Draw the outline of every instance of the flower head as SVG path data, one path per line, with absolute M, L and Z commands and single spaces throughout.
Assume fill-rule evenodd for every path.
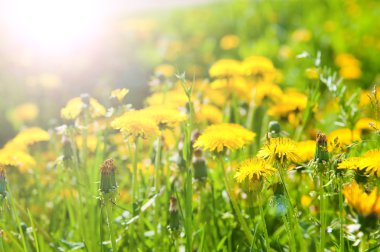
M 365 153 L 363 158 L 361 160 L 358 165 L 360 170 L 364 170 L 367 174 L 374 175 L 375 175 L 378 177 L 380 177 L 380 149 L 374 149 Z
M 106 110 L 103 105 L 102 105 L 95 99 L 90 97 L 89 100 L 89 104 L 88 106 L 82 97 L 77 97 L 72 99 L 67 103 L 67 104 L 61 111 L 61 117 L 65 119 L 72 120 L 78 118 L 80 115 L 84 110 L 85 109 L 89 109 L 91 118 L 94 118 L 102 116 L 106 114 Z
M 114 98 L 115 98 L 120 102 L 122 102 L 124 98 L 129 92 L 129 90 L 125 88 L 121 88 L 123 89 L 116 89 L 111 92 L 111 96 L 109 97 Z
M 220 78 L 227 77 L 236 76 L 240 75 L 241 71 L 241 64 L 239 61 L 231 59 L 222 59 L 220 60 L 215 62 L 211 67 L 209 71 L 210 76 L 213 77 Z
M 263 158 L 272 162 L 277 161 L 281 163 L 288 162 L 286 161 L 295 162 L 299 163 L 302 159 L 300 158 L 296 142 L 288 138 L 284 138 L 281 137 L 277 138 L 270 138 L 268 141 L 258 153 L 258 157 Z
M 207 127 L 203 134 L 202 133 L 194 144 L 194 147 L 219 153 L 226 150 L 236 150 L 242 148 L 243 146 L 252 142 L 256 134 L 248 130 L 237 124 L 225 123 L 220 123 L 222 124 L 217 124 Z
M 154 106 L 143 109 L 142 111 L 146 116 L 152 118 L 156 123 L 159 128 L 159 129 L 172 128 L 185 120 L 186 120 L 186 115 L 182 113 L 176 109 L 166 106 Z
M 380 218 L 380 196 L 376 187 L 369 194 L 362 190 L 355 181 L 348 185 L 344 186 L 343 190 L 343 194 L 346 199 L 347 203 L 361 215 L 365 217 L 372 215 L 374 215 Z
M 238 181 L 236 182 L 242 183 L 245 179 L 252 180 L 259 180 L 263 177 L 264 178 L 266 178 L 274 174 L 277 170 L 270 164 L 263 159 L 255 157 L 254 158 L 248 159 L 241 162 L 238 166 L 238 170 L 234 178 Z
M 125 113 L 121 116 L 115 119 L 111 122 L 111 126 L 116 129 L 118 129 L 127 136 L 131 136 L 135 138 L 138 137 L 144 138 L 144 139 L 153 137 L 159 135 L 159 130 L 157 125 L 155 121 L 151 118 L 146 116 L 146 114 L 140 110 L 138 111 L 130 111 Z

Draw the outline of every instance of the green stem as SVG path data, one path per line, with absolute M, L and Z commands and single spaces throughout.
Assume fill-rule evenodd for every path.
M 139 139 L 140 138 L 136 137 L 135 142 L 135 151 L 133 159 L 133 164 L 132 183 L 132 212 L 134 217 L 136 214 L 135 210 L 136 208 L 136 202 L 138 190 L 138 187 L 137 174 L 138 154 L 138 149 Z
M 155 160 L 155 194 L 156 192 L 155 205 L 154 221 L 155 229 L 155 245 L 156 249 L 159 249 L 160 241 L 158 231 L 159 231 L 160 217 L 160 197 L 158 196 L 160 188 L 160 177 L 161 161 L 161 157 L 162 139 L 160 136 L 157 141 L 157 148 Z
M 259 208 L 262 222 L 264 233 L 264 234 L 266 245 L 265 247 L 266 251 L 270 251 L 270 241 L 267 228 L 265 217 L 265 212 L 264 214 L 262 203 L 263 205 L 262 196 L 261 198 L 261 194 L 259 191 L 258 196 Z M 263 187 L 264 189 L 264 186 Z
M 224 181 L 226 189 L 227 192 L 233 208 L 237 216 L 238 220 L 249 243 L 253 243 L 254 238 L 241 212 L 233 193 L 229 185 L 228 178 L 224 168 L 223 161 L 221 157 L 219 157 L 218 160 L 220 169 L 221 169 L 224 176 Z
M 294 214 L 294 209 L 292 205 L 290 195 L 287 188 L 285 180 L 285 176 L 284 171 L 286 169 L 280 166 L 279 165 L 278 169 L 280 177 L 281 182 L 283 185 L 285 192 L 285 196 L 287 203 L 288 208 L 289 210 L 287 213 L 290 222 L 289 231 L 290 231 L 289 234 L 290 245 L 291 251 L 297 251 L 296 248 L 297 247 L 296 244 L 294 232 L 295 227 Z
M 115 252 L 117 251 L 116 241 L 113 224 L 113 211 L 111 203 L 109 196 L 106 196 L 105 200 L 106 200 L 105 204 L 107 217 L 107 221 L 109 229 L 111 241 L 112 246 L 112 250 Z
M 340 252 L 344 252 L 345 251 L 344 244 L 344 222 L 343 211 L 344 211 L 343 207 L 343 203 L 342 186 L 342 177 L 339 177 L 339 182 L 338 180 L 339 186 L 339 194 L 338 192 L 339 198 L 339 209 L 340 215 L 339 213 L 340 223 Z
M 324 182 L 324 171 L 320 172 L 320 186 L 319 190 L 320 202 L 320 222 L 321 226 L 320 231 L 320 251 L 323 252 L 324 252 L 326 236 L 325 237 L 326 223 L 326 216 L 325 214 L 326 210 L 325 201 Z

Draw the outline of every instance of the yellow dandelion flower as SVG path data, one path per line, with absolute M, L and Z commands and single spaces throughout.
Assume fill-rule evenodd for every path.
M 255 180 L 259 180 L 263 177 L 264 178 L 266 178 L 273 175 L 277 170 L 264 160 L 256 157 L 250 159 L 242 161 L 242 162 L 238 164 L 238 169 L 236 174 L 235 175 L 235 179 L 240 183 L 247 179 L 250 181 Z
M 233 78 L 223 79 L 217 79 L 210 83 L 211 87 L 211 88 L 215 89 L 224 90 L 228 92 L 228 93 L 233 92 L 237 94 L 240 98 L 247 100 L 249 101 L 252 88 L 252 85 L 245 79 L 241 77 L 231 77 Z
M 275 79 L 277 74 L 277 71 L 274 66 L 272 62 L 269 58 L 264 57 L 255 55 L 256 56 L 251 56 L 245 59 L 242 64 L 242 70 L 241 70 L 244 75 L 249 76 L 255 77 L 257 79 L 267 81 L 271 81 Z
M 21 172 L 25 172 L 30 168 L 35 166 L 36 162 L 34 158 L 29 154 L 23 151 L 13 149 L 9 148 L 4 148 L 0 150 L 0 166 L 11 166 L 18 167 Z
M 255 104 L 260 105 L 267 99 L 274 101 L 281 99 L 283 92 L 281 88 L 278 85 L 270 83 L 261 83 L 257 85 L 256 85 L 254 89 Z
M 188 98 L 183 90 L 175 89 L 174 90 L 170 90 L 166 92 L 158 92 L 154 93 L 147 98 L 146 101 L 147 105 L 152 107 L 153 106 L 160 106 L 164 105 L 169 107 L 176 108 L 185 107 L 188 101 Z
M 380 122 L 374 119 L 370 118 L 362 118 L 360 119 L 359 119 L 355 126 L 355 129 L 361 131 L 361 132 L 366 131 L 372 131 L 376 129 L 380 128 Z
M 213 152 L 219 153 L 226 150 L 235 150 L 239 149 L 248 144 L 252 142 L 256 134 L 242 127 L 241 125 L 228 123 L 222 123 L 220 124 L 215 124 L 208 127 L 204 131 L 197 140 L 194 145 L 195 148 L 199 148 Z
M 150 138 L 155 137 L 159 135 L 159 130 L 157 125 L 155 121 L 151 118 L 146 116 L 146 114 L 140 110 L 138 111 L 130 111 L 125 113 L 121 116 L 115 119 L 111 122 L 111 126 L 116 129 L 118 129 L 124 134 L 128 136 L 146 138 Z
M 213 64 L 209 70 L 209 73 L 211 77 L 219 78 L 235 76 L 239 76 L 241 72 L 241 64 L 239 61 L 231 59 L 222 59 L 218 61 L 217 61 Z
M 288 138 L 271 138 L 262 148 L 258 153 L 258 157 L 268 160 L 272 161 L 270 162 L 278 161 L 282 164 L 288 161 L 290 162 L 294 162 L 296 163 L 301 162 L 302 159 L 300 158 L 296 142 Z
M 359 186 L 354 180 L 354 182 L 343 187 L 343 194 L 349 206 L 357 211 L 361 216 L 367 217 L 371 215 L 376 215 L 379 219 L 380 215 L 380 196 L 376 187 L 369 194 L 359 187 Z
M 144 109 L 141 111 L 144 113 L 155 121 L 160 129 L 171 128 L 172 128 L 185 120 L 186 120 L 186 115 L 182 113 L 176 109 L 166 106 L 152 106 Z
M 316 144 L 315 141 L 311 140 L 305 140 L 307 141 L 303 141 L 297 142 L 298 154 L 301 159 L 301 162 L 307 162 L 313 159 L 314 157 L 315 152 L 316 148 Z
M 220 41 L 220 48 L 222 48 L 224 50 L 230 50 L 235 48 L 238 47 L 238 46 L 240 42 L 240 38 L 238 36 L 231 34 L 230 34 L 222 37 Z
M 328 136 L 328 140 L 331 146 L 332 141 L 333 143 L 335 138 L 336 139 L 337 139 L 339 144 L 342 145 L 349 145 L 355 141 L 359 141 L 360 139 L 360 131 L 358 130 L 353 130 L 353 131 L 347 128 L 341 128 L 343 129 L 338 129 L 331 132 Z
M 32 121 L 36 119 L 39 113 L 39 110 L 37 105 L 33 103 L 24 103 L 19 105 L 10 111 L 10 118 L 12 121 L 19 122 L 27 122 Z
M 317 68 L 308 68 L 307 70 L 306 68 L 305 74 L 308 79 L 318 79 L 319 75 L 319 72 Z
M 371 150 L 365 153 L 362 160 L 360 161 L 359 165 L 359 169 L 363 170 L 368 174 L 373 175 L 377 175 L 375 176 L 380 177 L 380 149 L 373 149 L 375 150 Z
M 109 97 L 114 98 L 116 98 L 120 103 L 124 98 L 129 92 L 129 90 L 125 88 L 121 88 L 123 89 L 116 89 L 111 92 L 111 96 Z
M 302 195 L 301 200 L 301 204 L 304 208 L 305 206 L 305 208 L 310 206 L 313 200 L 310 196 L 306 195 Z
M 11 146 L 9 145 L 17 146 L 28 146 L 33 144 L 37 142 L 47 141 L 51 138 L 48 132 L 40 128 L 36 127 L 31 127 L 33 128 L 28 128 L 23 130 L 19 133 L 6 145 Z
M 63 109 L 61 109 L 61 117 L 65 119 L 75 119 L 79 117 L 86 105 L 84 103 L 81 97 L 77 97 L 72 99 L 71 99 Z M 99 103 L 96 99 L 92 98 L 90 98 L 89 103 L 89 109 L 91 117 L 94 118 L 98 117 L 103 116 L 106 114 L 106 110 L 104 106 Z
M 357 170 L 359 167 L 360 161 L 361 163 L 362 158 L 358 157 L 352 157 L 345 159 L 340 163 L 338 164 L 337 169 L 355 170 Z
M 198 122 L 208 122 L 213 124 L 220 123 L 222 122 L 223 118 L 223 114 L 221 110 L 217 107 L 213 105 L 209 104 L 202 104 L 198 109 L 195 115 L 197 123 Z
M 306 108 L 307 102 L 307 96 L 304 94 L 292 89 L 289 89 L 281 96 L 279 100 L 276 100 L 275 104 L 268 110 L 268 114 L 271 116 L 286 117 L 292 112 L 298 112 L 302 111 Z
M 175 71 L 175 69 L 173 65 L 167 64 L 162 64 L 158 66 L 157 66 L 154 71 L 157 74 L 161 74 L 168 78 L 174 75 Z
M 362 73 L 361 69 L 357 66 L 343 66 L 339 71 L 339 75 L 344 79 L 351 80 L 355 79 L 359 79 L 362 75 Z
M 302 28 L 295 30 L 291 35 L 292 39 L 299 42 L 305 42 L 309 41 L 312 37 L 312 35 L 310 31 L 309 30 L 304 28 Z

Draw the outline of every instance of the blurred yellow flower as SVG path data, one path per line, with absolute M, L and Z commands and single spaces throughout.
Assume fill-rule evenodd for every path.
M 312 39 L 312 34 L 309 30 L 304 28 L 302 28 L 295 30 L 291 35 L 292 39 L 299 42 L 305 42 L 310 41 L 311 37 Z
M 375 215 L 378 219 L 380 216 L 380 196 L 378 193 L 377 187 L 374 188 L 371 193 L 367 193 L 362 189 L 358 185 L 355 181 L 350 184 L 346 185 L 343 189 L 343 194 L 349 206 L 356 210 L 362 216 L 366 217 L 370 215 Z
M 340 68 L 339 74 L 345 79 L 357 79 L 361 77 L 362 73 L 361 69 L 360 68 L 360 61 L 356 59 L 353 55 L 344 53 L 337 55 L 335 59 L 335 64 L 339 66 Z
M 194 144 L 194 148 L 199 148 L 213 152 L 219 153 L 226 150 L 235 150 L 239 149 L 248 144 L 252 142 L 256 134 L 242 127 L 241 125 L 228 123 L 222 123 L 220 124 L 215 124 L 207 127 Z
M 109 97 L 114 98 L 116 98 L 120 103 L 129 92 L 129 90 L 125 88 L 121 88 L 123 89 L 116 89 L 111 92 L 111 96 Z
M 280 98 L 281 99 L 276 100 L 274 105 L 272 105 L 268 111 L 269 116 L 287 117 L 291 112 L 299 112 L 303 111 L 306 107 L 307 103 L 307 96 L 304 94 L 299 92 L 292 89 L 288 89 Z
M 50 140 L 50 136 L 48 132 L 40 128 L 36 127 L 31 127 L 33 128 L 28 128 L 23 130 L 19 133 L 5 146 L 11 146 L 9 145 L 16 146 L 28 146 L 37 142 L 46 141 Z
M 301 160 L 301 162 L 307 162 L 313 159 L 315 154 L 316 146 L 316 142 L 312 140 L 305 140 L 307 141 L 303 141 L 297 142 L 298 154 Z
M 293 162 L 298 163 L 302 160 L 299 155 L 299 151 L 296 142 L 288 138 L 284 138 L 280 137 L 281 138 L 270 138 L 266 144 L 260 150 L 257 155 L 259 157 L 272 162 L 278 161 L 282 164 L 286 162 Z
M 77 97 L 68 101 L 67 105 L 62 109 L 61 110 L 61 117 L 65 119 L 74 119 L 78 118 L 86 106 L 87 105 L 83 102 L 81 97 Z M 90 98 L 89 103 L 89 109 L 90 115 L 93 119 L 94 118 L 106 115 L 106 110 L 104 106 L 99 103 L 96 99 L 92 98 Z
M 218 78 L 228 77 L 237 76 L 241 75 L 241 62 L 231 59 L 222 59 L 217 61 L 213 64 L 209 70 L 209 73 L 211 77 Z
M 301 205 L 306 208 L 307 207 L 309 207 L 312 202 L 313 199 L 309 196 L 307 195 L 302 195 L 301 200 Z
M 243 61 L 242 66 L 242 74 L 253 77 L 257 80 L 264 81 L 269 81 L 269 82 L 275 79 L 276 77 L 277 71 L 274 66 L 271 60 L 270 59 L 263 56 L 259 56 L 255 55 L 247 58 Z
M 168 78 L 174 75 L 175 71 L 175 69 L 173 65 L 167 64 L 162 64 L 158 66 L 154 69 L 155 74 L 161 74 Z
M 234 93 L 238 95 L 241 99 L 248 100 L 250 99 L 250 95 L 251 93 L 252 87 L 247 80 L 241 77 L 231 77 L 233 78 L 223 79 L 217 79 L 210 83 L 211 87 L 211 88 L 216 89 L 223 90 L 228 93 L 226 94 Z
M 130 111 L 125 113 L 121 116 L 115 119 L 111 122 L 111 126 L 116 129 L 118 129 L 128 137 L 130 136 L 135 138 L 139 137 L 147 139 L 155 137 L 159 135 L 159 130 L 157 125 L 153 118 L 149 117 L 143 112 L 140 110 L 138 111 Z
M 329 145 L 334 142 L 335 139 L 337 139 L 337 142 L 341 145 L 349 145 L 355 141 L 359 141 L 360 139 L 360 132 L 359 130 L 355 130 L 351 131 L 350 129 L 346 128 L 341 128 L 343 129 L 338 129 L 331 132 L 328 136 Z
M 186 115 L 182 113 L 176 109 L 166 106 L 151 106 L 141 110 L 145 115 L 153 119 L 156 123 L 160 130 L 163 129 L 172 128 L 182 122 L 186 120 Z
M 274 101 L 281 99 L 283 92 L 281 88 L 278 85 L 269 83 L 260 83 L 255 86 L 253 90 L 254 90 L 254 94 L 255 102 L 257 105 L 261 105 L 266 99 Z
M 380 122 L 372 118 L 362 118 L 360 119 L 359 119 L 355 126 L 355 129 L 361 131 L 361 132 L 366 131 L 372 131 L 380 128 Z
M 222 37 L 220 41 L 220 47 L 224 50 L 230 50 L 235 48 L 239 46 L 240 40 L 241 39 L 237 36 L 232 34 L 230 34 Z
M 255 157 L 250 159 L 245 160 L 238 164 L 237 172 L 236 173 L 235 178 L 237 182 L 241 183 L 247 179 L 250 181 L 255 180 L 259 180 L 263 177 L 264 178 L 266 178 L 273 175 L 277 170 L 264 160 L 260 158 Z
M 164 105 L 170 107 L 176 108 L 185 107 L 188 101 L 188 99 L 184 91 L 179 89 L 174 89 L 166 92 L 158 92 L 154 93 L 147 98 L 146 102 L 148 106 L 159 106 Z
M 319 73 L 318 69 L 313 67 L 314 68 L 307 68 L 305 72 L 306 77 L 309 79 L 318 79 L 319 77 Z
M 10 119 L 14 122 L 28 122 L 32 121 L 36 119 L 39 113 L 39 110 L 37 105 L 33 103 L 24 103 L 17 106 L 13 109 L 10 112 Z
M 195 114 L 197 123 L 198 122 L 206 122 L 214 124 L 217 123 L 221 123 L 223 119 L 223 114 L 221 110 L 217 107 L 213 105 L 209 104 L 201 104 L 198 109 L 197 109 Z

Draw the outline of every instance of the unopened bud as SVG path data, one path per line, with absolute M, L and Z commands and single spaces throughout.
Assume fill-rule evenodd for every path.
M 171 196 L 170 199 L 169 211 L 168 228 L 172 235 L 176 237 L 180 234 L 181 225 L 180 220 L 180 214 L 178 210 L 177 201 L 177 200 L 175 197 Z
M 280 136 L 281 128 L 281 127 L 278 121 L 270 121 L 269 124 L 268 128 L 269 130 L 269 136 L 272 138 L 276 138 Z
M 194 152 L 193 165 L 194 171 L 193 176 L 195 180 L 197 180 L 202 181 L 207 179 L 207 165 L 206 161 L 202 156 L 202 151 L 198 149 L 197 148 Z
M 117 186 L 115 175 L 116 167 L 115 167 L 112 159 L 107 159 L 102 164 L 100 169 L 101 173 L 100 190 L 102 193 L 106 193 L 113 192 L 116 190 Z
M 316 144 L 316 149 L 314 159 L 317 163 L 329 162 L 329 155 L 327 145 L 327 139 L 326 135 L 320 132 L 317 133 Z

